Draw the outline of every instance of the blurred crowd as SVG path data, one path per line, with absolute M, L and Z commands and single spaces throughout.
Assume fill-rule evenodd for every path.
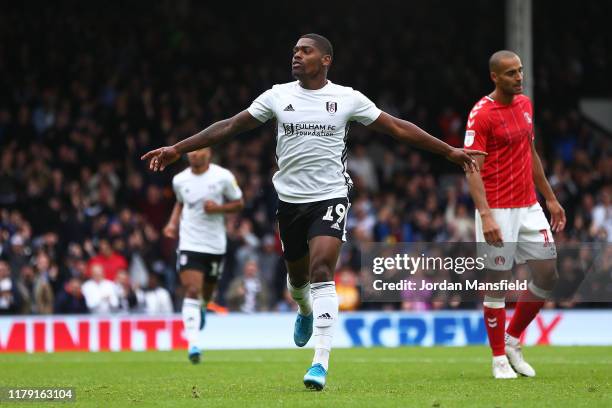
M 0 36 L 11 39 L 0 44 L 0 314 L 95 313 L 133 312 L 155 314 L 176 311 L 182 297 L 175 270 L 175 242 L 160 235 L 174 203 L 170 179 L 187 165 L 185 160 L 160 174 L 149 173 L 139 157 L 151 148 L 174 143 L 213 122 L 245 109 L 257 95 L 274 84 L 290 81 L 290 51 L 299 34 L 314 31 L 329 36 L 337 50 L 330 80 L 359 89 L 386 111 L 415 123 L 451 144 L 461 146 L 466 115 L 477 100 L 491 89 L 486 64 L 489 55 L 504 45 L 496 2 L 426 2 L 408 7 L 384 1 L 367 15 L 358 11 L 370 3 L 330 4 L 324 16 L 310 22 L 292 17 L 291 6 L 280 2 L 264 10 L 246 4 L 240 14 L 223 4 L 205 5 L 185 0 L 173 2 L 83 5 L 65 0 L 52 5 L 37 4 L 35 12 L 20 4 L 7 5 L 0 17 Z M 550 182 L 568 215 L 567 230 L 554 236 L 557 243 L 612 242 L 612 137 L 585 120 L 577 109 L 580 96 L 612 95 L 606 73 L 612 72 L 612 36 L 603 20 L 610 6 L 598 1 L 560 12 L 575 16 L 572 28 L 551 25 L 548 0 L 534 3 L 535 65 L 533 74 L 535 85 L 536 144 Z M 409 299 L 397 305 L 360 302 L 360 246 L 365 242 L 474 241 L 473 207 L 463 174 L 446 161 L 355 126 L 349 140 L 349 170 L 355 182 L 348 224 L 349 239 L 342 252 L 336 277 L 342 309 L 379 308 L 416 308 Z M 214 149 L 214 161 L 232 170 L 243 190 L 246 206 L 243 212 L 226 216 L 229 249 L 215 301 L 220 311 L 290 310 L 294 307 L 285 289 L 285 270 L 274 220 L 277 198 L 270 179 L 276 169 L 274 130 L 270 124 Z M 424 303 L 418 308 L 461 307 L 450 301 Z

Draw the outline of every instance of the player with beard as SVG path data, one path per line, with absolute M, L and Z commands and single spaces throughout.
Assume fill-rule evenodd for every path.
M 493 54 L 489 60 L 490 76 L 495 85 L 494 91 L 482 98 L 472 109 L 468 118 L 464 146 L 485 151 L 489 155 L 477 158 L 481 173 L 472 172 L 467 175 L 470 192 L 476 207 L 476 239 L 481 256 L 485 255 L 488 279 L 492 282 L 511 279 L 513 262 L 527 264 L 533 275 L 526 291 L 520 295 L 511 321 L 506 332 L 505 291 L 489 291 L 484 296 L 484 316 L 493 357 L 492 368 L 494 377 L 500 379 L 517 378 L 517 373 L 530 377 L 535 376 L 535 370 L 523 359 L 519 339 L 524 330 L 535 317 L 554 287 L 557 278 L 556 265 L 556 249 L 552 233 L 562 231 L 566 223 L 566 216 L 547 180 L 534 143 L 533 107 L 529 98 L 522 94 L 523 69 L 520 58 L 514 52 L 503 50 Z M 542 194 L 551 215 L 552 230 L 536 197 L 536 188 Z

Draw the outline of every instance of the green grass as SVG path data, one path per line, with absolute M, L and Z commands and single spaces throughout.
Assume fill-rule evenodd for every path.
M 452 407 L 595 407 L 612 407 L 612 347 L 532 347 L 525 350 L 527 359 L 537 371 L 537 377 L 500 381 L 491 378 L 489 350 L 484 347 L 456 348 L 340 349 L 333 351 L 328 385 L 323 392 L 307 391 L 302 384 L 302 377 L 310 362 L 312 350 L 271 350 L 215 351 L 205 352 L 203 364 L 193 366 L 186 360 L 186 352 L 14 354 L 0 354 L 0 386 L 38 387 L 67 386 L 76 388 L 77 404 L 68 406 L 110 407 L 115 406 L 138 407 L 318 407 Z M 0 403 L 5 407 L 36 405 L 35 404 Z M 40 403 L 35 406 L 56 406 L 59 403 Z

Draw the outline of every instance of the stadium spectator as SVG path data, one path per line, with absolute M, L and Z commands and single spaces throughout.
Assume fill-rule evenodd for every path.
M 259 277 L 258 263 L 254 260 L 249 260 L 245 262 L 243 270 L 243 275 L 235 278 L 229 286 L 227 298 L 228 304 L 230 311 L 239 311 L 247 313 L 252 313 L 258 311 L 262 311 L 267 309 L 267 288 L 263 285 L 262 281 Z
M 353 311 L 357 309 L 360 303 L 360 297 L 359 290 L 357 286 L 357 277 L 355 272 L 348 267 L 344 267 L 337 272 L 335 277 L 337 294 L 339 303 L 339 309 L 342 311 Z
M 104 273 L 104 278 L 111 281 L 115 279 L 117 273 L 121 270 L 127 269 L 128 265 L 126 259 L 112 248 L 108 239 L 103 237 L 99 241 L 99 249 L 98 254 L 90 259 L 88 265 L 90 274 L 94 274 L 92 270 L 95 264 L 102 266 Z
M 600 199 L 597 205 L 592 209 L 592 218 L 591 233 L 597 240 L 612 243 L 612 199 L 610 191 L 610 187 L 605 187 L 600 194 Z
M 21 311 L 22 314 L 53 314 L 54 294 L 52 289 L 45 274 L 34 268 L 33 266 L 27 264 L 22 266 L 20 273 L 20 278 L 17 285 L 22 300 Z
M 116 311 L 119 307 L 119 300 L 116 294 L 115 284 L 111 281 L 105 278 L 103 266 L 95 262 L 91 267 L 91 279 L 85 282 L 82 287 L 82 292 L 86 302 L 87 307 L 91 313 L 100 314 L 108 313 Z
M 129 265 L 129 276 L 132 283 L 140 287 L 142 287 L 146 285 L 148 278 L 148 268 L 147 264 L 151 262 L 151 257 L 150 250 L 145 243 L 144 235 L 142 231 L 136 228 L 128 237 L 128 248 L 131 255 Z
M 54 308 L 54 313 L 61 314 L 85 314 L 89 312 L 85 298 L 82 292 L 82 287 L 80 279 L 76 277 L 72 277 L 65 283 L 64 287 L 56 296 Z
M 144 217 L 157 231 L 161 231 L 165 224 L 167 219 L 167 215 L 170 211 L 172 207 L 172 203 L 168 199 L 164 197 L 161 188 L 156 185 L 152 184 L 146 188 L 146 200 L 138 202 L 138 207 L 140 211 L 144 216 Z
M 455 191 L 451 189 L 448 194 L 448 199 L 446 204 L 445 219 L 448 231 L 448 241 L 455 242 L 472 242 L 474 235 L 474 222 L 472 217 L 468 216 L 468 211 L 466 205 L 462 203 L 457 203 Z
M 363 241 L 371 241 L 373 235 L 374 227 L 376 223 L 376 219 L 372 212 L 373 210 L 371 201 L 365 196 L 360 196 L 352 206 L 352 216 L 349 212 L 349 218 L 347 222 L 347 229 L 359 236 Z
M 257 258 L 258 268 L 260 272 L 260 277 L 265 287 L 272 289 L 277 287 L 279 263 L 282 263 L 279 257 L 280 255 L 276 247 L 276 241 L 274 235 L 268 234 L 263 237 L 261 246 L 257 254 Z M 271 305 L 276 302 L 276 295 L 270 299 Z M 285 286 L 283 281 L 281 286 Z
M 53 293 L 57 293 L 66 279 L 66 271 L 64 268 L 60 269 L 58 265 L 54 262 L 49 254 L 53 254 L 57 251 L 48 247 L 47 246 L 46 251 L 44 246 L 40 245 L 35 259 L 35 271 L 36 275 L 49 285 Z M 52 308 L 53 300 L 51 299 L 49 307 Z M 57 258 L 56 254 L 55 258 Z
M 138 310 L 139 304 L 139 297 L 142 298 L 141 290 L 133 287 L 128 274 L 125 270 L 119 270 L 115 278 L 115 289 L 120 311 L 127 312 Z
M 364 145 L 360 144 L 355 146 L 354 152 L 350 155 L 348 161 L 348 169 L 351 174 L 356 176 L 360 180 L 356 180 L 355 183 L 360 185 L 368 191 L 374 193 L 378 192 L 379 185 L 374 164 L 369 153 Z
M 160 276 L 152 272 L 149 276 L 149 280 L 147 288 L 143 291 L 139 291 L 142 300 L 144 311 L 145 313 L 150 315 L 165 314 L 169 314 L 173 312 L 173 306 L 169 291 L 160 285 Z
M 25 238 L 19 233 L 15 233 L 10 240 L 10 248 L 8 258 L 9 263 L 14 274 L 12 277 L 16 279 L 18 271 L 20 271 L 21 267 L 29 263 L 30 258 L 32 255 L 32 250 L 31 246 L 27 243 Z
M 261 244 L 261 240 L 255 233 L 253 223 L 247 219 L 241 221 L 237 231 L 237 236 L 240 241 L 240 245 L 236 252 L 236 270 L 243 271 L 250 260 L 258 260 L 259 256 L 259 248 Z M 246 199 L 248 189 L 245 193 L 245 197 Z
M 10 265 L 4 261 L 0 261 L 0 315 L 5 314 L 18 314 L 21 309 L 22 301 L 15 281 L 11 277 Z

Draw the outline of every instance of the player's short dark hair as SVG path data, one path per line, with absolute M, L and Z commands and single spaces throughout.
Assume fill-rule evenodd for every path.
M 325 55 L 330 55 L 333 59 L 333 47 L 330 41 L 325 37 L 321 35 L 313 33 L 309 33 L 301 36 L 300 38 L 305 38 L 312 39 L 320 50 Z
M 490 72 L 496 72 L 498 71 L 501 60 L 509 58 L 518 57 L 518 55 L 512 51 L 506 50 L 501 50 L 492 54 L 489 60 L 489 68 Z

